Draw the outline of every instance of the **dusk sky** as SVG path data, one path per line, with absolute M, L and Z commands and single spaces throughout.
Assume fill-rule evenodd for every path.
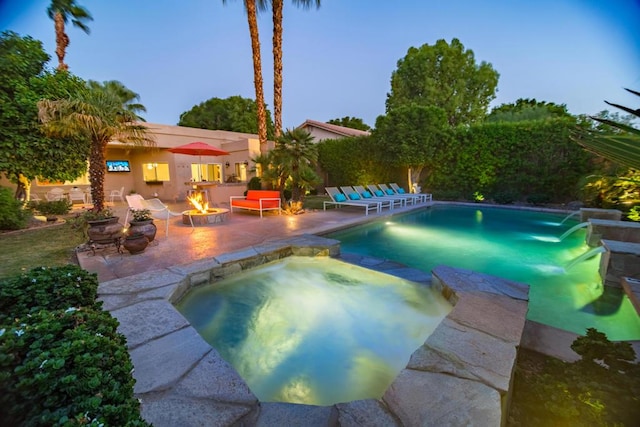
M 497 96 L 491 106 L 514 102 L 519 98 L 529 98 L 566 105 L 572 114 L 595 114 L 607 108 L 605 100 L 636 108 L 640 107 L 639 97 L 628 94 L 623 88 L 640 90 L 640 0 L 458 0 L 438 1 L 416 0 L 379 1 L 373 0 L 323 0 L 320 9 L 298 9 L 289 1 L 285 1 L 284 20 L 284 67 L 283 124 L 286 129 L 296 127 L 308 119 L 324 121 L 345 116 L 359 117 L 372 127 L 384 110 L 392 73 L 409 48 L 457 38 L 475 54 L 476 63 L 489 62 L 500 75 Z M 225 6 L 221 0 L 76 0 L 93 14 L 90 36 L 68 24 L 70 40 L 66 60 L 71 72 L 83 78 L 101 81 L 118 80 L 141 96 L 141 103 L 147 107 L 146 120 L 152 123 L 176 124 L 181 113 L 212 97 L 225 98 L 235 95 L 254 99 L 253 72 L 248 27 L 242 0 L 228 0 Z M 0 28 L 41 40 L 51 57 L 50 68 L 56 68 L 54 25 L 45 12 L 51 0 L 0 0 Z M 259 20 L 261 38 L 265 100 L 272 112 L 273 92 L 270 12 L 265 12 Z

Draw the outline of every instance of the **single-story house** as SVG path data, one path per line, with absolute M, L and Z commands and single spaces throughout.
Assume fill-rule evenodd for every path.
M 258 135 L 218 130 L 210 130 L 168 125 L 146 123 L 156 142 L 156 148 L 134 147 L 115 141 L 110 143 L 107 148 L 106 161 L 107 172 L 104 184 L 106 196 L 112 190 L 124 188 L 124 194 L 138 193 L 147 198 L 156 197 L 166 201 L 183 201 L 195 182 L 218 183 L 208 188 L 210 194 L 215 202 L 228 201 L 230 195 L 242 195 L 246 189 L 247 180 L 259 173 L 251 160 L 261 153 Z M 57 187 L 67 191 L 74 187 L 86 190 L 91 186 L 87 174 L 71 182 L 52 182 L 36 180 L 32 182 L 31 192 L 43 199 L 50 189 Z M 200 141 L 229 152 L 228 156 L 200 156 L 170 153 L 167 149 L 197 141 Z M 3 176 L 0 180 L 0 185 L 16 188 Z M 268 148 L 274 146 L 271 141 Z
M 106 197 L 111 191 L 124 188 L 123 195 L 136 192 L 146 198 L 157 197 L 165 201 L 184 201 L 196 183 L 204 185 L 212 201 L 218 203 L 228 201 L 230 195 L 243 195 L 247 183 L 253 176 L 259 176 L 260 172 L 251 160 L 261 153 L 258 135 L 219 130 L 210 130 L 169 125 L 146 123 L 156 142 L 156 148 L 134 147 L 115 141 L 108 144 L 106 159 L 107 172 L 104 183 Z M 307 119 L 300 127 L 308 131 L 314 138 L 316 142 L 326 139 L 369 135 L 369 132 Z M 44 200 L 48 191 L 55 187 L 60 188 L 67 192 L 75 187 L 88 192 L 90 185 L 88 173 L 73 181 L 61 182 L 50 182 L 37 179 L 32 182 L 31 193 Z M 226 151 L 230 155 L 216 156 L 200 156 L 170 153 L 168 149 L 197 141 L 203 142 Z M 15 188 L 5 177 L 0 177 L 0 185 Z M 273 148 L 274 143 L 269 140 L 267 149 Z
M 346 127 L 308 119 L 298 127 L 306 130 L 313 137 L 315 142 L 319 142 L 326 139 L 336 139 L 348 137 L 368 136 L 371 132 Z

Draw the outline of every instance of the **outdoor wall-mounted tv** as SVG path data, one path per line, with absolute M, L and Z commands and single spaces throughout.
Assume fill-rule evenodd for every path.
M 106 161 L 107 171 L 110 172 L 130 172 L 130 164 L 128 160 L 108 160 Z

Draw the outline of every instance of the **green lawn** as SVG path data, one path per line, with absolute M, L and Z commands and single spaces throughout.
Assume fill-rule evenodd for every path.
M 65 224 L 0 235 L 0 262 L 0 279 L 16 275 L 35 267 L 44 266 L 56 266 L 75 262 L 75 247 L 86 241 L 81 232 L 72 228 L 70 224 Z

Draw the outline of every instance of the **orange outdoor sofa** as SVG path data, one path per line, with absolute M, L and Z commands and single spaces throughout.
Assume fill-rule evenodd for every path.
M 260 212 L 260 217 L 262 217 L 264 211 L 273 210 L 277 210 L 279 215 L 281 212 L 281 200 L 279 191 L 269 190 L 248 190 L 247 195 L 245 196 L 230 196 L 230 211 L 233 212 L 234 208 L 239 209 L 255 210 Z

